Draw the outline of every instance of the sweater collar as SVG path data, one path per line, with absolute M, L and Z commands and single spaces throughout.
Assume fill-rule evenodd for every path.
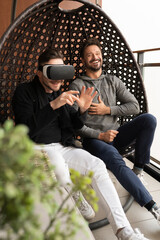
M 104 79 L 105 75 L 106 75 L 105 71 L 103 71 L 99 78 L 93 79 L 91 78 L 85 74 L 80 75 L 80 77 L 79 78 L 85 81 L 98 81 Z

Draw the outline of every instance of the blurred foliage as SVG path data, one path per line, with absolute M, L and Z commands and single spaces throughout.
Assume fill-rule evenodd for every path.
M 64 196 L 64 192 L 59 184 L 53 176 L 54 168 L 43 153 L 34 150 L 34 143 L 28 138 L 28 128 L 23 125 L 14 126 L 13 121 L 7 120 L 2 128 L 0 128 L 0 239 L 9 240 L 71 240 L 75 235 L 78 229 L 82 227 L 78 218 L 74 207 L 67 205 L 67 201 L 68 199 L 74 191 L 80 190 L 92 204 L 95 210 L 97 209 L 97 198 L 93 189 L 87 186 L 91 185 L 92 172 L 87 176 L 81 176 L 79 172 L 71 170 L 71 177 L 74 184 L 70 193 Z M 42 230 L 39 214 L 34 210 L 38 204 L 44 207 L 49 220 L 46 229 Z M 63 199 L 59 204 L 55 199 L 57 192 Z

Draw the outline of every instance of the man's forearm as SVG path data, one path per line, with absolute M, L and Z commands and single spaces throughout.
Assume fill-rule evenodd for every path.
M 96 138 L 97 139 L 100 133 L 100 131 L 98 130 L 96 130 L 92 128 L 88 127 L 85 125 L 77 132 L 83 137 L 88 138 Z

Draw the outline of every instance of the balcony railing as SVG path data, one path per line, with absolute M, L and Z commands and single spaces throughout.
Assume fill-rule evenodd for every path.
M 144 50 L 133 51 L 134 54 L 137 54 L 137 62 L 139 65 L 142 75 L 143 75 L 144 66 L 145 67 L 160 67 L 160 62 L 156 63 L 158 62 L 150 63 L 144 63 L 144 54 L 148 52 L 160 51 L 160 48 L 156 48 L 152 49 L 148 49 Z
M 154 174 L 158 175 L 156 177 L 159 181 L 160 179 L 160 149 L 159 145 L 160 131 L 160 117 L 159 104 L 159 100 L 160 94 L 159 96 L 160 86 L 160 48 L 156 48 L 152 49 L 149 49 L 136 51 L 132 51 L 137 59 L 137 62 L 140 68 L 144 82 L 145 87 L 148 101 L 149 112 L 154 115 L 157 119 L 157 126 L 154 139 L 151 150 L 151 165 L 149 166 L 150 170 L 150 171 L 157 172 Z

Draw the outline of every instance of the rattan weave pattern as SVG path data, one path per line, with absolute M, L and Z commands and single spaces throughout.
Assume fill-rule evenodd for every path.
M 13 118 L 11 107 L 11 100 L 15 89 L 18 84 L 27 81 L 31 81 L 35 76 L 37 69 L 37 60 L 40 54 L 48 47 L 52 47 L 61 50 L 64 55 L 65 64 L 73 64 L 76 70 L 75 77 L 77 77 L 83 70 L 83 66 L 80 60 L 79 51 L 84 40 L 90 37 L 96 37 L 100 40 L 102 48 L 104 61 L 103 64 L 103 69 L 109 73 L 114 74 L 120 78 L 125 83 L 127 87 L 136 97 L 140 103 L 141 113 L 147 112 L 147 101 L 141 75 L 139 69 L 132 53 L 125 39 L 117 27 L 101 8 L 85 0 L 79 0 L 80 3 L 83 4 L 80 8 L 72 10 L 64 10 L 59 7 L 59 3 L 63 0 L 43 0 L 37 3 L 36 3 L 23 12 L 13 23 L 4 34 L 0 40 L 0 122 L 3 123 L 8 117 Z M 63 90 L 67 90 L 70 81 L 64 83 Z M 124 121 L 128 121 L 133 118 L 133 116 L 124 118 Z

